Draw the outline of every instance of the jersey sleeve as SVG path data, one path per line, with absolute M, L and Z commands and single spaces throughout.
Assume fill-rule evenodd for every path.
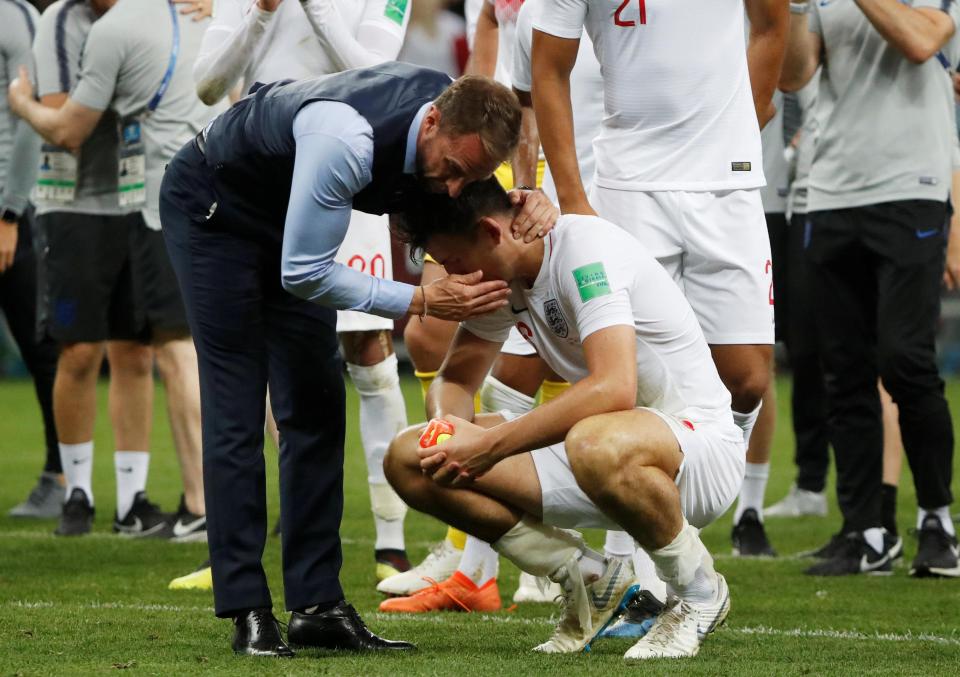
M 540 11 L 533 21 L 533 28 L 557 37 L 569 39 L 580 39 L 588 8 L 588 0 L 542 0 Z
M 509 335 L 510 331 L 514 324 L 513 313 L 508 306 L 487 314 L 471 318 L 462 322 L 460 326 L 479 338 L 494 343 L 504 343 Z
M 94 110 L 104 111 L 108 108 L 113 99 L 116 85 L 124 59 L 126 47 L 125 37 L 107 27 L 104 23 L 97 22 L 92 27 L 85 44 L 82 56 L 82 67 L 79 81 L 69 96 L 76 102 Z
M 625 325 L 633 327 L 635 323 L 630 294 L 635 278 L 635 266 L 628 253 L 616 246 L 603 246 L 602 237 L 591 237 L 565 243 L 561 250 L 551 254 L 557 258 L 553 264 L 562 305 L 575 320 L 581 342 L 597 331 L 613 326 Z
M 532 71 L 531 60 L 533 21 L 533 12 L 536 6 L 532 3 L 525 3 L 518 14 L 516 28 L 516 42 L 513 54 L 513 62 L 511 66 L 511 74 L 512 86 L 519 91 L 528 92 L 532 91 Z

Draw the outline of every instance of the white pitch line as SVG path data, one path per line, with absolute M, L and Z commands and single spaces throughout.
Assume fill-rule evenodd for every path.
M 927 633 L 888 633 L 816 628 L 777 628 L 766 626 L 747 626 L 739 627 L 727 625 L 721 631 L 750 636 L 768 636 L 813 639 L 833 639 L 847 641 L 873 641 L 903 643 L 930 643 L 948 646 L 960 646 L 960 636 L 944 636 Z M 451 614 L 422 615 L 416 614 L 391 614 L 375 612 L 367 616 L 379 622 L 391 622 L 402 621 L 440 625 L 451 622 L 469 622 L 546 627 L 554 625 L 556 620 L 548 617 L 528 618 L 505 614 L 476 614 L 455 616 Z M 189 606 L 116 602 L 91 602 L 84 604 L 65 604 L 48 600 L 10 600 L 4 606 L 23 609 L 68 608 L 103 610 L 128 610 L 142 612 L 167 612 L 178 613 L 191 612 L 214 613 L 213 606 Z

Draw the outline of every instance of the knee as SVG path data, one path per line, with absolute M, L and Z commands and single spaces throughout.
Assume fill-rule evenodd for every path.
M 439 368 L 446 354 L 447 344 L 443 341 L 448 338 L 449 331 L 437 325 L 438 321 L 432 318 L 427 318 L 420 322 L 408 322 L 404 330 L 404 344 L 417 370 L 424 372 L 435 371 Z M 433 331 L 434 327 L 438 331 Z
M 596 416 L 578 422 L 568 433 L 565 440 L 565 448 L 572 472 L 581 488 L 590 496 L 606 493 L 619 474 L 618 468 L 622 457 L 612 431 Z
M 926 359 L 914 348 L 904 341 L 882 344 L 878 351 L 878 367 L 880 379 L 894 401 L 899 402 L 910 396 L 908 389 L 918 387 L 941 387 L 938 370 L 932 358 Z
M 365 367 L 372 367 L 385 361 L 393 351 L 392 340 L 389 332 L 382 330 L 376 331 L 349 332 L 341 334 L 340 338 L 344 353 L 345 361 L 349 364 Z
M 726 385 L 731 394 L 732 407 L 734 411 L 745 413 L 754 411 L 760 404 L 771 382 L 771 374 L 769 368 L 755 368 L 743 370 L 727 380 Z
M 99 343 L 75 343 L 64 346 L 61 351 L 57 367 L 58 373 L 72 380 L 86 380 L 96 377 L 102 360 L 103 350 L 103 345 Z
M 383 463 L 384 474 L 390 485 L 406 500 L 405 492 L 409 490 L 409 480 L 411 476 L 420 476 L 419 457 L 417 453 L 418 441 L 423 428 L 423 424 L 409 427 L 397 434 L 388 447 Z
M 156 346 L 156 358 L 157 368 L 167 388 L 177 387 L 191 379 L 198 380 L 197 356 L 191 341 L 170 341 Z

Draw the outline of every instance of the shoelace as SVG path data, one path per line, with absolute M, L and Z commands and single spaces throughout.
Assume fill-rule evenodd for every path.
M 448 597 L 465 611 L 469 613 L 473 611 L 468 606 L 434 579 L 429 577 L 422 577 L 423 580 L 431 584 L 431 587 L 425 588 L 415 593 L 411 596 L 414 597 L 434 593 L 442 593 Z
M 553 635 L 554 638 L 563 633 L 564 629 L 578 624 L 581 630 L 586 634 L 592 632 L 593 626 L 589 600 L 577 559 L 573 558 L 569 564 L 565 565 L 566 579 L 563 585 L 563 594 L 555 598 L 561 604 L 561 619 L 556 628 Z M 562 572 L 558 572 L 561 578 L 563 578 Z
M 677 598 L 672 605 L 668 605 L 654 623 L 645 637 L 643 641 L 658 646 L 662 648 L 666 648 L 677 633 L 683 620 L 683 602 Z

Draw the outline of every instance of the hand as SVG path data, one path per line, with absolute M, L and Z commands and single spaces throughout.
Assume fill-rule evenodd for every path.
M 542 191 L 512 190 L 509 194 L 513 206 L 522 206 L 511 224 L 514 240 L 523 237 L 524 242 L 528 243 L 547 234 L 554 227 L 560 212 L 550 201 Z
M 273 12 L 277 10 L 282 1 L 283 0 L 258 0 L 257 5 L 261 10 L 269 12 Z
M 213 10 L 213 0 L 172 0 L 174 4 L 183 5 L 179 12 L 183 15 L 188 15 L 193 14 L 193 21 L 197 22 L 212 16 Z
M 13 265 L 18 239 L 18 226 L 16 223 L 0 220 L 0 273 L 4 272 Z
M 34 91 L 26 66 L 20 64 L 18 77 L 10 83 L 8 93 L 8 100 L 12 112 L 21 117 L 26 104 L 28 102 L 34 98 Z
M 445 416 L 445 420 L 453 424 L 456 432 L 453 436 L 441 445 L 419 450 L 422 471 L 437 483 L 443 486 L 457 487 L 468 484 L 481 477 L 500 460 L 492 451 L 488 430 L 455 416 Z
M 424 299 L 427 314 L 438 319 L 458 321 L 493 311 L 506 305 L 510 291 L 506 282 L 501 280 L 481 282 L 483 275 L 482 270 L 465 275 L 451 275 L 437 280 L 423 287 Z
M 960 230 L 955 223 L 950 230 L 946 255 L 945 269 L 943 277 L 943 283 L 946 289 L 951 291 L 960 288 Z

